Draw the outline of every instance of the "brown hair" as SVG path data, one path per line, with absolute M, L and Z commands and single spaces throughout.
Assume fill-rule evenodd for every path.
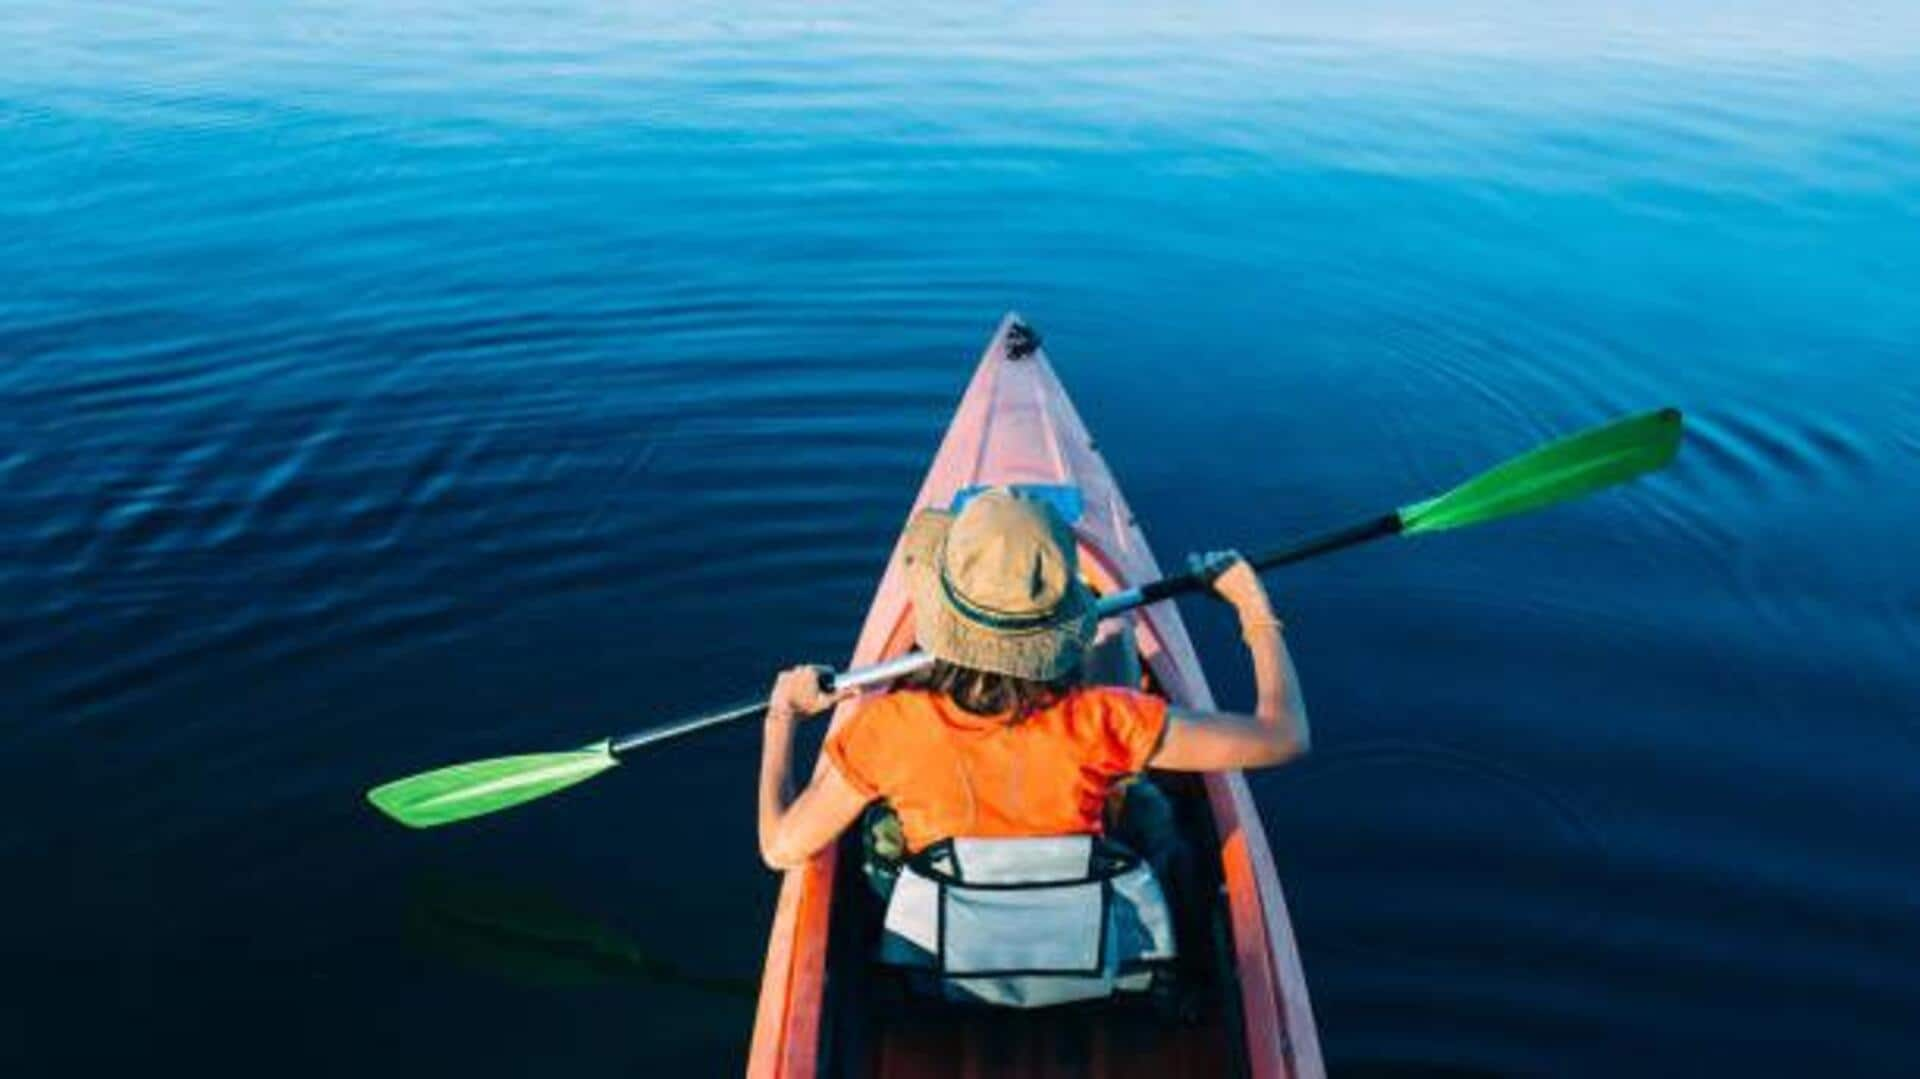
M 1015 724 L 1058 702 L 1081 685 L 1081 674 L 1078 668 L 1052 680 L 1034 680 L 966 667 L 944 660 L 936 660 L 932 666 L 899 680 L 893 688 L 930 691 L 947 697 L 966 712 L 981 716 L 1006 715 L 1008 724 Z

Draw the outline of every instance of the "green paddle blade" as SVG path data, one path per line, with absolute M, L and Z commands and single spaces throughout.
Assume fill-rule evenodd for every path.
M 504 757 L 450 766 L 387 783 L 368 792 L 368 800 L 385 814 L 411 828 L 426 828 L 476 817 L 528 802 L 584 781 L 618 764 L 606 741 L 576 751 Z
M 1550 444 L 1491 469 L 1437 497 L 1400 509 L 1404 534 L 1441 531 L 1490 521 L 1576 498 L 1665 467 L 1676 453 L 1684 430 L 1680 411 L 1669 408 L 1616 421 Z

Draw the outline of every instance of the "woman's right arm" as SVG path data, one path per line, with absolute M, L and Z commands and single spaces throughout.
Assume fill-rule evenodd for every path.
M 1149 761 L 1149 767 L 1180 771 L 1209 771 L 1270 766 L 1284 763 L 1308 751 L 1310 739 L 1308 723 L 1295 672 L 1281 636 L 1281 625 L 1255 572 L 1238 554 L 1225 555 L 1232 564 L 1214 578 L 1213 590 L 1235 608 L 1253 661 L 1257 692 L 1253 714 L 1169 708 L 1167 727 L 1159 749 Z

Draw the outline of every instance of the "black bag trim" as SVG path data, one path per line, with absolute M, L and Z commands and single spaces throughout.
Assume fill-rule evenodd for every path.
M 1081 877 L 1017 882 L 975 882 L 965 880 L 952 839 L 939 840 L 906 859 L 906 864 L 917 873 L 943 887 L 954 886 L 977 890 L 996 891 L 1035 890 L 1087 883 L 1106 883 L 1131 871 L 1143 863 L 1143 859 L 1126 847 L 1095 835 L 1089 849 L 1089 865 Z M 957 873 L 948 873 L 936 863 L 943 857 L 951 860 Z
M 1121 961 L 1117 966 L 1116 976 L 1124 976 L 1136 973 L 1170 971 L 1176 969 L 1177 957 L 1146 957 Z

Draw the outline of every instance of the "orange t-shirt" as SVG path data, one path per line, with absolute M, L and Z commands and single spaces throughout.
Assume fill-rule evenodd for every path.
M 1016 724 L 968 713 L 944 696 L 927 691 L 897 691 L 869 699 L 827 738 L 823 751 L 849 785 L 871 798 L 885 798 L 899 816 L 908 847 L 914 851 L 951 836 L 997 837 L 1101 833 L 1105 798 L 1116 779 L 1142 770 L 1160 742 L 1166 723 L 1167 701 L 1137 690 L 1088 686 Z

